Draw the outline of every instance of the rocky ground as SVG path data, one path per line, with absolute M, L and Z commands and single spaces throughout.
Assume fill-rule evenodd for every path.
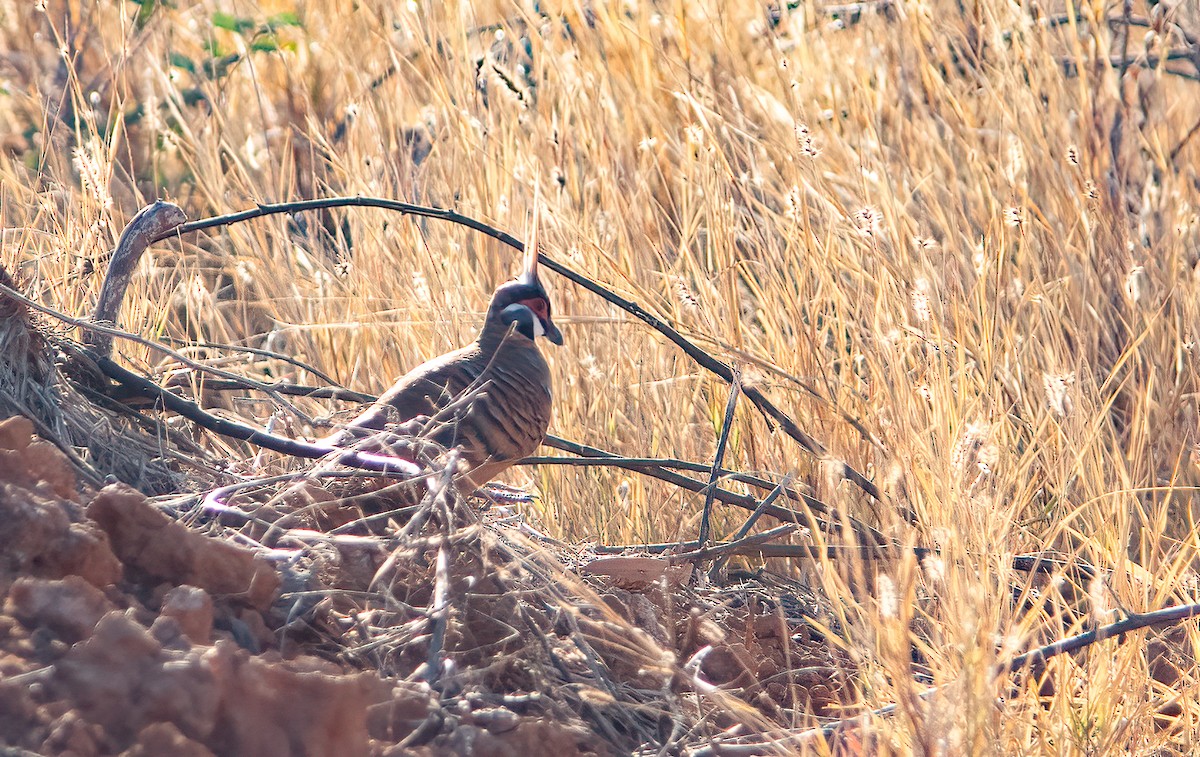
M 685 751 L 723 733 L 726 737 L 787 722 L 800 713 L 822 713 L 846 696 L 847 666 L 802 621 L 817 608 L 788 606 L 749 588 L 699 593 L 663 561 L 598 563 L 583 579 L 561 561 L 583 565 L 590 555 L 563 548 L 552 557 L 507 528 L 478 522 L 453 529 L 332 535 L 310 528 L 255 530 L 178 517 L 122 483 L 95 489 L 80 485 L 64 452 L 35 435 L 30 421 L 15 416 L 0 423 L 0 742 L 13 753 L 77 755 L 381 755 L 400 754 L 558 755 Z

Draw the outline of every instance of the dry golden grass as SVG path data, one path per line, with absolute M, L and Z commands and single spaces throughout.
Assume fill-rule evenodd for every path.
M 1121 3 L 1088 2 L 1075 24 L 1040 24 L 1018 3 L 904 2 L 842 25 L 808 1 L 771 26 L 760 4 L 711 2 L 555 4 L 465 3 L 197 3 L 158 8 L 146 3 L 0 3 L 0 223 L 5 229 L 0 264 L 19 272 L 35 297 L 71 314 L 85 314 L 98 289 L 103 255 L 137 207 L 154 197 L 177 201 L 195 218 L 301 197 L 365 194 L 453 208 L 528 238 L 535 222 L 548 252 L 657 313 L 745 373 L 836 455 L 873 476 L 887 496 L 872 503 L 741 403 L 726 465 L 795 477 L 814 494 L 905 543 L 940 548 L 939 558 L 862 564 L 847 558 L 797 568 L 828 594 L 842 625 L 830 630 L 861 662 L 863 704 L 901 703 L 899 716 L 879 723 L 883 747 L 950 753 L 1147 753 L 1194 743 L 1200 718 L 1192 652 L 1200 636 L 1188 627 L 1182 677 L 1168 688 L 1149 676 L 1145 634 L 1055 662 L 1057 689 L 1039 702 L 1036 685 L 995 683 L 990 666 L 1046 637 L 1059 588 L 1010 569 L 1012 555 L 1052 548 L 1109 573 L 1102 585 L 1079 587 L 1094 622 L 1195 596 L 1200 288 L 1200 137 L 1172 153 L 1200 118 L 1200 84 L 1137 65 L 1124 75 L 1106 59 L 1122 43 L 1100 16 L 1121 14 Z M 135 280 L 122 325 L 139 334 L 261 346 L 297 354 L 357 390 L 380 391 L 409 366 L 470 340 L 491 289 L 518 267 L 514 253 L 461 228 L 358 210 L 259 221 L 163 246 Z M 553 433 L 629 455 L 710 460 L 729 389 L 643 325 L 575 288 L 550 280 L 567 343 L 550 354 L 558 390 Z M 701 499 L 619 471 L 546 467 L 513 477 L 542 491 L 535 516 L 553 535 L 612 544 L 693 537 Z M 909 649 L 915 641 L 941 694 L 919 705 Z M 1180 46 L 1179 35 L 1133 30 L 1130 55 Z M 248 373 L 311 382 L 308 374 L 277 362 L 242 366 Z M 1169 698 L 1184 710 L 1177 726 L 1156 727 L 1154 710 Z M 142 347 L 117 345 L 132 365 L 167 369 Z M 1182 2 L 1171 18 L 1199 32 L 1200 12 Z M 271 407 L 246 402 L 235 409 L 265 424 Z M 722 513 L 718 533 L 737 527 L 741 513 Z M 529 217 L 539 187 L 543 214 Z

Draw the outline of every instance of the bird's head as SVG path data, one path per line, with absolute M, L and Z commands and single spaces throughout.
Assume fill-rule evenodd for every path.
M 485 330 L 490 326 L 499 327 L 506 332 L 514 325 L 516 332 L 532 340 L 539 336 L 544 336 L 556 345 L 563 345 L 562 333 L 552 321 L 550 300 L 546 291 L 538 278 L 535 258 L 533 264 L 516 279 L 505 283 L 498 287 L 494 293 L 488 310 Z

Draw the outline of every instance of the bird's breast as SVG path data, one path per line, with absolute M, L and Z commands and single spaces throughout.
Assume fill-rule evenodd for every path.
M 548 366 L 536 347 L 506 343 L 490 355 L 478 354 L 461 372 L 476 377 L 475 389 L 466 389 L 467 399 L 451 417 L 445 417 L 432 437 L 445 447 L 459 447 L 472 467 L 516 461 L 533 453 L 543 441 L 551 417 L 552 391 Z

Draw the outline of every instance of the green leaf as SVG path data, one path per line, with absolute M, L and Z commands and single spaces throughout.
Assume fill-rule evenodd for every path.
M 139 29 L 145 26 L 149 21 L 159 4 L 157 0 L 137 0 L 140 7 L 135 19 L 135 28 Z
M 244 33 L 253 29 L 255 25 L 251 19 L 244 17 L 239 17 L 223 12 L 214 12 L 212 16 L 212 22 L 214 27 L 240 34 Z
M 177 52 L 171 52 L 169 55 L 169 62 L 170 66 L 183 69 L 194 74 L 196 71 L 196 65 L 191 59 Z
M 273 52 L 279 50 L 279 41 L 275 34 L 271 33 L 258 35 L 251 44 L 251 50 L 259 52 Z
M 274 30 L 280 27 L 298 27 L 303 28 L 303 24 L 298 14 L 294 12 L 286 12 L 271 16 L 267 20 L 266 24 L 269 29 Z

